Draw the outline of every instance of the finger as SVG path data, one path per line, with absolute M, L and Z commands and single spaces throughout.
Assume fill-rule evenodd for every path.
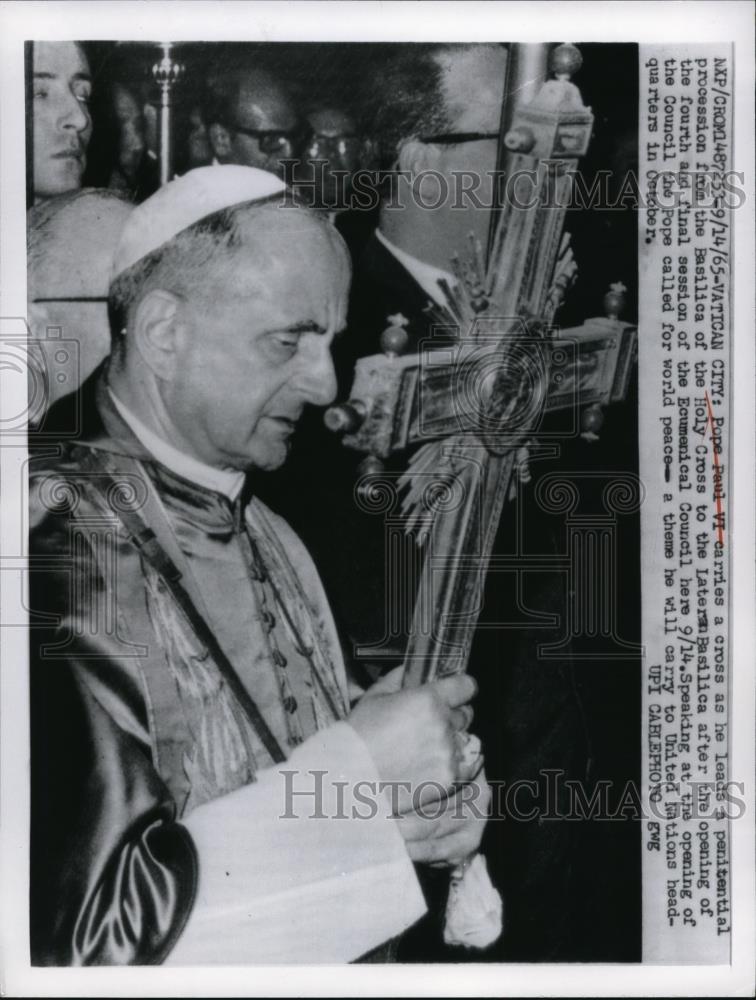
M 461 731 L 455 734 L 457 776 L 459 781 L 470 781 L 480 772 L 484 759 L 479 738 L 466 731 Z
M 433 681 L 432 686 L 444 703 L 453 708 L 463 706 L 472 699 L 477 692 L 477 683 L 469 674 L 460 674 Z
M 466 825 L 473 824 L 485 825 L 489 814 L 492 796 L 491 789 L 485 779 L 483 772 L 477 780 L 466 784 L 445 800 L 424 804 L 418 804 L 416 809 L 403 814 L 399 822 L 405 839 L 445 838 L 450 835 L 459 833 Z
M 473 709 L 468 705 L 464 705 L 452 710 L 450 714 L 451 725 L 454 730 L 460 732 L 467 730 L 471 723 L 473 718 Z
M 411 811 L 395 818 L 399 829 L 406 843 L 421 841 L 434 838 L 440 826 L 440 820 L 430 818 L 417 811 Z
M 436 815 L 442 807 L 439 803 L 445 803 L 450 795 L 455 794 L 460 779 L 456 777 L 456 769 L 453 769 L 447 785 L 437 780 L 423 780 L 410 787 L 403 787 L 401 782 L 393 789 L 390 798 L 393 814 L 396 816 L 408 814 L 418 810 L 426 810 L 430 816 Z
M 464 829 L 443 838 L 435 838 L 406 842 L 407 851 L 413 861 L 442 866 L 455 866 L 461 863 L 478 850 L 482 837 L 483 823 L 474 825 L 468 824 Z
M 425 841 L 446 841 L 460 833 L 465 822 L 444 810 L 436 816 L 427 809 L 409 813 L 396 820 L 406 844 L 418 844 Z M 426 857 L 430 857 L 431 849 L 427 848 L 425 852 Z
M 475 759 L 462 761 L 457 766 L 457 782 L 461 785 L 466 785 L 478 780 L 483 772 L 485 761 L 485 756 L 481 753 Z
M 416 808 L 394 817 L 405 840 L 419 840 L 432 838 L 441 839 L 458 832 L 469 823 L 486 823 L 490 804 L 490 790 L 485 783 L 479 790 L 468 785 L 447 799 L 424 804 L 418 804 Z
M 399 666 L 384 674 L 367 689 L 366 696 L 371 696 L 381 694 L 390 694 L 399 692 L 402 688 L 402 683 L 404 672 L 404 666 Z
M 453 775 L 447 786 L 437 781 L 424 781 L 415 790 L 412 796 L 411 810 L 422 808 L 431 816 L 435 815 L 442 808 L 442 804 L 446 803 L 448 796 L 454 792 L 455 781 Z

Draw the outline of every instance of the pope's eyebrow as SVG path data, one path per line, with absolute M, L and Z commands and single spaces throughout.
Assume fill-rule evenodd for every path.
M 326 333 L 325 328 L 313 321 L 309 320 L 300 321 L 289 326 L 277 329 L 275 332 L 301 333 L 312 332 L 317 333 L 322 335 Z

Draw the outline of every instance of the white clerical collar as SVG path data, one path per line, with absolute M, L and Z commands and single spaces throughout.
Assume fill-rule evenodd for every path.
M 452 288 L 457 282 L 456 278 L 449 272 L 436 267 L 421 260 L 401 249 L 392 242 L 377 228 L 375 232 L 376 237 L 384 246 L 404 267 L 432 300 L 439 305 L 446 306 L 446 300 L 438 282 L 443 278 Z
M 108 386 L 108 392 L 117 411 L 143 446 L 149 451 L 156 460 L 178 475 L 202 487 L 225 495 L 231 502 L 235 501 L 241 491 L 245 477 L 245 473 L 234 470 L 225 470 L 212 467 L 180 451 L 162 439 L 136 417 L 115 395 Z

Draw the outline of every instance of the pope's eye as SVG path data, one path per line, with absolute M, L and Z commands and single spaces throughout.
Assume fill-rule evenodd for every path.
M 299 335 L 286 332 L 281 332 L 273 335 L 273 341 L 276 346 L 289 353 L 294 353 L 298 347 L 299 341 Z

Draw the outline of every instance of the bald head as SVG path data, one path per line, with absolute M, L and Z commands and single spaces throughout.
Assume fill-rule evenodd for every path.
M 133 206 L 114 192 L 92 189 L 85 189 L 45 201 L 31 209 L 27 217 L 27 238 L 28 260 L 27 287 L 30 327 L 39 364 L 43 365 L 48 388 L 48 404 L 77 387 L 109 353 L 110 343 L 107 310 L 107 300 L 110 272 L 116 245 Z M 71 357 L 63 364 L 58 359 L 63 356 L 58 347 L 61 337 L 76 345 L 77 363 L 72 367 Z
M 42 203 L 33 207 L 27 215 L 28 295 L 29 299 L 40 298 L 107 297 L 111 268 L 115 249 L 125 224 L 134 206 L 121 195 L 109 190 L 86 188 Z

